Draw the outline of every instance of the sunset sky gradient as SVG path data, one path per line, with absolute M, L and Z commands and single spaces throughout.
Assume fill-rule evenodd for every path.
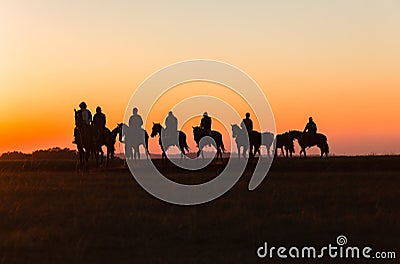
M 400 154 L 400 0 L 377 1 L 362 0 L 346 1 L 89 1 L 0 1 L 0 153 L 16 150 L 27 152 L 56 146 L 73 148 L 74 108 L 78 108 L 79 101 L 85 100 L 93 114 L 97 105 L 102 107 L 108 118 L 108 127 L 112 128 L 122 120 L 129 98 L 142 81 L 161 68 L 179 61 L 202 58 L 226 62 L 240 68 L 252 77 L 264 91 L 274 112 L 277 131 L 282 132 L 292 129 L 303 129 L 309 116 L 313 116 L 320 131 L 328 136 L 331 152 L 337 155 L 376 154 Z M 152 116 L 155 122 L 163 122 L 167 112 Z M 158 152 L 155 139 L 151 139 L 151 152 Z M 192 132 L 188 129 L 189 146 L 194 146 Z M 193 83 L 193 91 L 206 84 Z M 222 99 L 226 93 L 220 92 Z

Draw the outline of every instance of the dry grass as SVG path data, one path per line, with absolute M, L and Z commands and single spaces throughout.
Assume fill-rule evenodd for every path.
M 278 245 L 316 245 L 334 243 L 338 234 L 345 234 L 352 245 L 367 245 L 382 250 L 398 250 L 398 238 L 400 234 L 400 207 L 398 203 L 400 195 L 400 157 L 367 157 L 345 158 L 336 157 L 326 160 L 314 159 L 304 160 L 276 159 L 266 179 L 255 191 L 249 192 L 247 188 L 250 172 L 246 172 L 236 186 L 221 198 L 203 205 L 190 207 L 170 205 L 156 199 L 149 195 L 135 182 L 127 169 L 118 168 L 93 170 L 84 174 L 74 171 L 75 162 L 61 161 L 27 165 L 22 162 L 0 163 L 0 263 L 250 263 L 258 261 L 254 250 L 264 241 Z M 185 175 L 169 166 L 167 170 L 170 177 L 185 177 L 185 182 L 196 182 L 210 177 L 200 172 Z

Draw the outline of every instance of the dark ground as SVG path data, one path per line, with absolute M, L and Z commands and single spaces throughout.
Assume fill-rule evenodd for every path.
M 91 169 L 88 173 L 75 172 L 75 161 L 0 161 L 0 263 L 293 263 L 362 263 L 355 260 L 340 261 L 336 259 L 281 261 L 276 257 L 272 259 L 257 259 L 256 249 L 266 240 L 272 246 L 310 246 L 321 247 L 330 243 L 336 245 L 337 235 L 346 235 L 349 246 L 370 246 L 375 251 L 396 251 L 396 260 L 364 260 L 364 263 L 398 263 L 400 256 L 400 156 L 375 157 L 336 157 L 322 160 L 316 158 L 305 160 L 277 158 L 263 183 L 251 193 L 247 188 L 251 170 L 251 166 L 230 191 L 216 200 L 199 206 L 180 206 L 168 204 L 151 196 L 138 185 L 128 170 L 115 161 L 111 169 Z M 216 175 L 201 171 L 188 174 L 171 166 L 162 166 L 157 163 L 171 178 L 188 183 L 204 182 Z M 215 164 L 210 170 L 218 171 L 221 165 Z

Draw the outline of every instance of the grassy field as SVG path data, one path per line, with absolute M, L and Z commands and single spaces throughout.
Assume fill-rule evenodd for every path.
M 397 261 L 391 260 L 380 261 L 366 260 L 365 263 L 398 263 L 400 256 L 400 156 L 366 157 L 336 157 L 328 159 L 276 159 L 266 179 L 256 190 L 249 192 L 247 188 L 251 172 L 251 165 L 240 180 L 227 194 L 216 200 L 203 205 L 190 207 L 171 205 L 156 199 L 143 190 L 132 177 L 129 171 L 116 161 L 110 169 L 91 169 L 87 174 L 75 171 L 75 161 L 0 161 L 0 263 L 290 263 L 276 259 L 257 259 L 256 249 L 265 241 L 276 246 L 310 245 L 319 246 L 335 244 L 337 235 L 346 235 L 349 245 L 370 246 L 375 250 L 396 252 Z M 189 183 L 208 181 L 215 173 L 205 175 L 204 171 L 185 173 L 170 166 L 157 165 L 168 173 L 168 177 Z M 327 259 L 316 263 L 340 263 L 339 261 Z M 342 263 L 362 263 L 348 260 Z M 309 263 L 303 259 L 295 263 Z M 213 165 L 211 170 L 216 170 L 219 165 Z

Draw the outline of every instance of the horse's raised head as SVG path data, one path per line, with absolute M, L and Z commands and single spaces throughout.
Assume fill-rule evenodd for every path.
M 237 131 L 241 129 L 240 128 L 237 124 L 231 124 L 232 130 L 232 137 L 236 137 L 237 136 L 239 131 Z
M 160 123 L 157 123 L 153 122 L 152 131 L 150 136 L 153 137 L 154 137 L 158 134 L 161 135 L 161 133 L 162 127 Z

